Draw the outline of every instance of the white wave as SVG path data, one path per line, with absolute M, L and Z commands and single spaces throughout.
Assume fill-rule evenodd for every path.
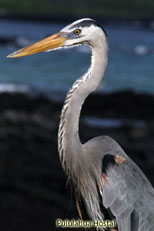
M 145 55 L 149 53 L 150 53 L 150 52 L 149 48 L 143 45 L 138 45 L 136 46 L 135 46 L 133 50 L 135 54 L 140 55 Z
M 21 47 L 24 47 L 29 45 L 33 42 L 31 41 L 26 38 L 22 37 L 18 37 L 16 40 L 16 44 Z
M 0 93 L 7 92 L 11 93 L 18 92 L 25 93 L 29 93 L 30 89 L 31 88 L 25 85 L 21 85 L 9 84 L 0 84 Z
M 118 119 L 104 118 L 100 119 L 102 118 L 92 117 L 86 117 L 84 120 L 84 122 L 88 125 L 92 127 L 100 128 L 104 127 L 102 128 L 118 128 L 124 126 L 130 126 L 138 128 L 144 128 L 146 126 L 146 122 L 143 120 L 127 119 Z

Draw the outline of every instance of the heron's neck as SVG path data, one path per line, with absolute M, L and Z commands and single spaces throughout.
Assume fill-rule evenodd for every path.
M 91 46 L 92 50 L 92 54 L 91 65 L 87 73 L 82 77 L 75 82 L 72 87 L 67 94 L 65 102 L 62 110 L 59 128 L 58 137 L 58 146 L 60 158 L 64 169 L 69 173 L 70 170 L 76 166 L 76 161 L 78 161 L 82 152 L 82 145 L 80 141 L 79 134 L 78 129 L 79 131 L 79 119 L 82 106 L 87 96 L 92 92 L 96 90 L 100 83 L 105 71 L 107 65 L 108 55 L 108 47 L 107 42 L 104 38 L 97 41 L 97 43 Z

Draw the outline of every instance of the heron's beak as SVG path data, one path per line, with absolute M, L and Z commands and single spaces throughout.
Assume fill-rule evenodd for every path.
M 67 37 L 65 37 L 65 33 L 63 32 L 58 32 L 60 33 L 53 34 L 53 35 L 46 38 L 42 40 L 31 45 L 21 49 L 7 56 L 9 58 L 14 58 L 26 56 L 34 54 L 41 52 L 51 50 L 60 47 L 62 47 L 67 39 Z

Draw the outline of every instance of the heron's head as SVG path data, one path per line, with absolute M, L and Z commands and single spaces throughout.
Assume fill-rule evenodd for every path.
M 94 43 L 98 41 L 99 37 L 103 37 L 104 39 L 106 38 L 106 34 L 105 32 L 99 24 L 95 21 L 91 19 L 87 18 L 83 19 L 81 19 L 74 22 L 63 28 L 61 31 L 46 38 L 27 47 L 21 49 L 7 56 L 11 58 L 21 57 L 38 53 L 38 52 L 49 51 L 60 48 L 65 47 L 69 47 L 76 46 L 82 44 L 88 44 L 92 46 Z

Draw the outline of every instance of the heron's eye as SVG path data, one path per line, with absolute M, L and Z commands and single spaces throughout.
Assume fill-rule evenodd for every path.
M 81 31 L 80 29 L 76 29 L 75 31 L 74 29 L 74 34 L 77 35 L 78 35 L 82 32 Z

